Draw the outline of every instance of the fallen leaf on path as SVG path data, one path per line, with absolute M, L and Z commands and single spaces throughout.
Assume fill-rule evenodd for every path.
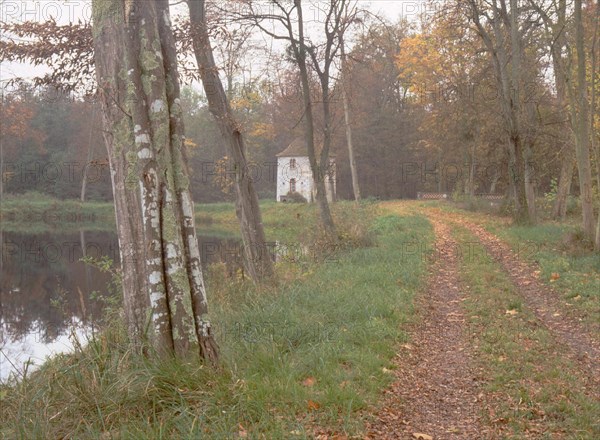
M 241 438 L 247 438 L 248 434 L 247 431 L 244 426 L 241 423 L 237 426 L 239 427 L 238 436 Z
M 433 440 L 433 437 L 429 435 L 421 433 L 412 433 L 413 437 L 418 440 Z
M 558 273 L 552 273 L 550 279 L 551 282 L 555 281 L 559 279 L 560 279 L 560 274 Z
M 508 310 L 507 309 L 506 314 L 509 315 L 513 316 L 518 314 L 518 311 L 516 310 Z

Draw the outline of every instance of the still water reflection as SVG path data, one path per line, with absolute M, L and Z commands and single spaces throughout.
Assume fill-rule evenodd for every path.
M 71 349 L 73 335 L 84 341 L 102 315 L 104 301 L 109 295 L 108 286 L 111 276 L 79 260 L 85 256 L 97 259 L 106 256 L 119 263 L 118 240 L 113 232 L 81 231 L 73 234 L 42 233 L 38 234 L 0 232 L 0 247 L 2 251 L 0 262 L 0 381 L 4 381 L 12 375 L 19 376 L 26 362 L 30 361 L 37 366 L 49 355 Z M 208 236 L 203 236 L 199 237 L 203 266 L 223 260 L 232 271 L 241 264 L 239 240 Z

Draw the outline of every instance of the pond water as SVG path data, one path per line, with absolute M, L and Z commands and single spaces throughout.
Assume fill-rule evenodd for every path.
M 117 236 L 113 232 L 81 231 L 70 234 L 44 233 L 32 233 L 0 232 L 0 248 L 2 252 L 0 266 L 0 381 L 5 381 L 12 375 L 21 376 L 25 363 L 39 365 L 49 355 L 70 350 L 73 346 L 73 336 L 84 342 L 102 316 L 106 301 L 111 295 L 109 287 L 111 275 L 79 260 L 85 256 L 97 259 L 106 256 L 118 264 L 119 256 Z M 241 245 L 239 239 L 208 236 L 199 236 L 203 267 L 216 262 L 224 262 L 231 273 L 241 267 Z

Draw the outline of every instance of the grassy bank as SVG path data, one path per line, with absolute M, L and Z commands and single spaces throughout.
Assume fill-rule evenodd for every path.
M 115 324 L 75 353 L 54 358 L 14 387 L 0 387 L 0 436 L 8 438 L 234 438 L 313 438 L 313 426 L 326 432 L 353 435 L 361 432 L 361 411 L 375 402 L 379 392 L 392 379 L 389 370 L 396 345 L 406 339 L 401 326 L 412 318 L 412 298 L 424 280 L 427 267 L 419 254 L 398 257 L 404 243 L 418 241 L 432 241 L 432 232 L 426 220 L 418 216 L 399 217 L 388 213 L 373 214 L 374 205 L 362 205 L 348 213 L 341 204 L 335 211 L 342 233 L 352 237 L 352 229 L 366 223 L 375 241 L 373 246 L 343 250 L 327 261 L 285 261 L 276 265 L 281 284 L 276 288 L 259 291 L 244 282 L 213 279 L 209 294 L 222 357 L 222 370 L 215 371 L 202 367 L 197 360 L 150 362 L 128 351 L 121 326 Z M 278 238 L 292 240 L 314 228 L 315 209 L 305 205 L 271 205 L 264 208 L 264 218 L 268 231 Z M 200 206 L 198 212 L 219 222 L 234 215 L 230 208 L 212 206 L 206 210 Z
M 20 195 L 4 195 L 0 201 L 0 222 L 4 232 L 38 233 L 51 232 L 64 233 L 82 230 L 95 231 L 115 231 L 115 214 L 112 202 L 88 202 L 82 203 L 78 200 L 59 200 L 40 193 L 32 192 Z M 263 216 L 263 221 L 270 240 L 278 240 L 295 241 L 311 232 L 317 218 L 317 213 L 312 205 L 304 204 L 279 204 L 270 200 L 261 200 L 260 204 Z M 203 204 L 197 203 L 195 207 L 197 228 L 202 235 L 230 237 L 239 235 L 239 223 L 235 214 L 234 203 L 221 203 Z M 352 203 L 341 202 L 332 207 L 333 213 L 343 220 L 352 214 Z
M 511 225 L 506 227 L 490 222 L 487 227 L 490 231 L 495 233 L 504 240 L 517 252 L 524 258 L 532 260 L 540 266 L 540 278 L 547 284 L 551 285 L 563 295 L 568 307 L 573 307 L 583 312 L 588 321 L 594 323 L 600 322 L 600 253 L 592 251 L 592 246 L 584 240 L 578 226 L 560 224 L 556 222 L 548 222 L 533 226 L 523 226 Z
M 0 222 L 4 231 L 13 232 L 22 232 L 39 233 L 51 231 L 64 232 L 77 231 L 81 229 L 90 230 L 115 230 L 115 215 L 112 203 L 100 202 L 90 202 L 82 203 L 78 200 L 59 200 L 39 193 L 31 192 L 21 195 L 3 195 L 0 201 Z
M 501 434 L 499 438 L 521 439 L 526 438 L 549 439 L 553 438 L 590 439 L 600 438 L 600 427 L 597 416 L 600 412 L 600 403 L 590 396 L 581 375 L 566 357 L 560 356 L 561 348 L 550 333 L 536 320 L 532 312 L 526 308 L 504 271 L 487 256 L 484 249 L 480 248 L 472 258 L 466 258 L 461 261 L 464 284 L 469 288 L 470 295 L 464 303 L 473 344 L 478 348 L 477 361 L 485 381 L 488 411 L 483 414 L 487 423 L 496 427 Z M 460 243 L 473 243 L 477 239 L 466 230 L 458 229 L 455 234 Z

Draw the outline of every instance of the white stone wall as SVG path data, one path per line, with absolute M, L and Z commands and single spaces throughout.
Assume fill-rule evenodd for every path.
M 308 202 L 312 201 L 313 180 L 308 157 L 278 157 L 277 182 L 277 201 L 281 201 L 281 197 L 287 195 L 290 190 L 290 179 L 296 179 L 296 192 L 305 197 Z M 296 168 L 290 168 L 290 160 L 295 158 L 296 164 Z
M 312 178 L 312 174 L 308 157 L 278 157 L 277 182 L 277 189 L 276 200 L 281 201 L 282 196 L 286 196 L 290 190 L 290 179 L 296 179 L 296 192 L 300 194 L 309 202 L 314 202 L 316 189 Z M 330 169 L 333 175 L 331 180 L 326 175 L 325 183 L 327 198 L 331 203 L 337 191 L 336 172 L 335 161 L 330 158 Z M 296 159 L 296 168 L 290 168 L 290 159 Z

